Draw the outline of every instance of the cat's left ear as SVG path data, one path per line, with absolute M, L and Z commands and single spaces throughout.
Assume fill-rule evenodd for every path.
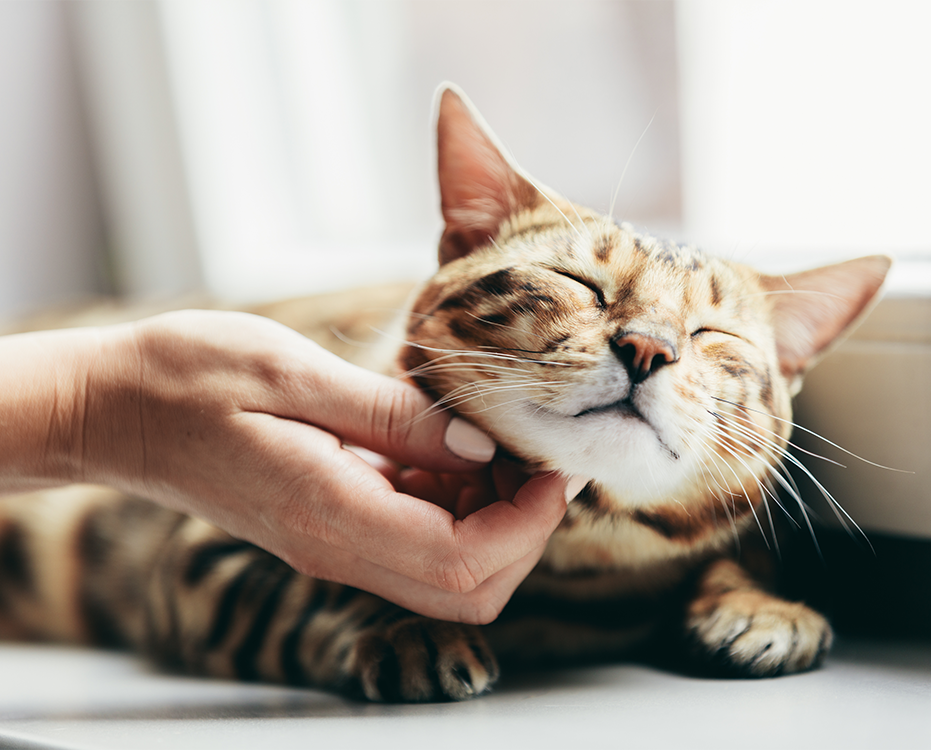
M 445 83 L 437 92 L 437 132 L 438 172 L 442 211 L 446 226 L 440 242 L 439 258 L 441 265 L 466 255 L 476 248 L 487 244 L 498 232 L 501 222 L 517 211 L 537 204 L 539 194 L 504 150 L 467 97 L 453 84 Z
M 802 375 L 825 353 L 862 319 L 878 299 L 878 295 L 892 262 L 888 256 L 877 255 L 860 258 L 787 276 L 761 276 L 761 282 L 771 301 L 777 348 L 782 374 L 789 380 L 795 393 L 800 387 Z

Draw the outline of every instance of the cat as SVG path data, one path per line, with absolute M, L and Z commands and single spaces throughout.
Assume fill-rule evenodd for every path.
M 617 658 L 649 649 L 682 669 L 705 668 L 733 676 L 760 677 L 802 671 L 818 666 L 832 642 L 832 630 L 824 617 L 801 603 L 786 601 L 768 590 L 765 522 L 778 507 L 777 487 L 795 492 L 779 468 L 791 430 L 791 401 L 808 369 L 873 305 L 891 261 L 880 255 L 773 278 L 691 247 L 664 241 L 569 201 L 531 179 L 513 162 L 463 93 L 448 84 L 438 93 L 438 168 L 444 229 L 439 246 L 439 270 L 415 294 L 397 359 L 399 369 L 438 401 L 489 433 L 507 454 L 529 471 L 543 469 L 591 479 L 568 509 L 540 560 L 496 621 L 483 627 L 431 620 L 349 587 L 301 576 L 271 555 L 191 517 L 103 488 L 74 487 L 35 496 L 6 498 L 0 508 L 0 637 L 46 638 L 135 648 L 172 667 L 213 676 L 317 686 L 377 701 L 463 700 L 487 692 L 499 676 L 499 660 L 545 664 L 564 660 Z

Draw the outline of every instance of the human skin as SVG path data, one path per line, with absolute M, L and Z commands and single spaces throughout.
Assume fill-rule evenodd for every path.
M 491 622 L 535 563 L 583 480 L 549 473 L 526 477 L 514 466 L 492 459 L 495 445 L 470 425 L 430 406 L 430 399 L 411 385 L 352 366 L 284 326 L 256 316 L 227 312 L 184 311 L 117 326 L 22 334 L 0 339 L 0 494 L 79 482 L 103 484 L 153 499 L 167 507 L 200 517 L 275 554 L 302 573 L 359 587 L 427 616 L 473 623 Z

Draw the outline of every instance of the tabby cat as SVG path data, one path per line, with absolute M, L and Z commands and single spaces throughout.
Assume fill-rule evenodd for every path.
M 683 666 L 706 664 L 734 676 L 766 676 L 805 670 L 817 665 L 832 642 L 831 628 L 820 614 L 768 592 L 762 546 L 753 541 L 778 507 L 777 488 L 795 492 L 780 467 L 790 432 L 791 401 L 807 368 L 873 303 L 889 265 L 887 257 L 870 257 L 779 278 L 652 237 L 568 201 L 532 180 L 510 160 L 469 102 L 453 87 L 443 88 L 438 99 L 439 177 L 445 226 L 439 249 L 440 269 L 417 293 L 397 361 L 401 370 L 439 401 L 488 432 L 506 452 L 530 469 L 550 469 L 591 480 L 570 507 L 540 561 L 495 623 L 481 627 L 430 620 L 358 590 L 298 575 L 279 559 L 193 518 L 102 488 L 81 487 L 3 500 L 0 523 L 0 635 L 130 646 L 192 673 L 327 687 L 378 701 L 460 700 L 486 692 L 498 677 L 498 658 L 531 661 L 612 658 L 654 647 Z

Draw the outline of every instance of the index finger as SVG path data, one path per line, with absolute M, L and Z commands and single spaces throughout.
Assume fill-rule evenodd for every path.
M 493 440 L 476 427 L 439 408 L 430 397 L 410 383 L 360 368 L 322 349 L 314 348 L 312 357 L 306 360 L 300 373 L 302 387 L 291 391 L 288 413 L 280 415 L 315 425 L 341 437 L 344 441 L 358 445 L 403 463 L 434 471 L 453 471 L 474 470 L 477 464 L 487 463 L 493 457 L 496 447 Z

